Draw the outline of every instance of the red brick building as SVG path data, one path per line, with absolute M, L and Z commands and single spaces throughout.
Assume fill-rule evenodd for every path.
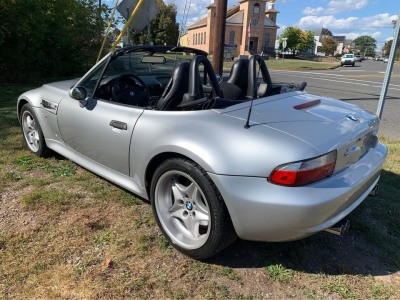
M 236 56 L 246 54 L 252 54 L 264 52 L 271 52 L 275 46 L 278 27 L 276 24 L 279 11 L 275 10 L 275 0 L 240 0 L 238 4 L 227 8 L 227 14 L 225 40 L 226 44 L 237 44 L 237 52 L 232 54 Z M 206 17 L 188 27 L 187 42 L 187 46 L 200 49 L 212 54 L 215 30 L 216 14 L 216 5 L 214 1 L 207 7 L 208 13 Z M 248 38 L 248 29 L 250 23 L 251 36 Z

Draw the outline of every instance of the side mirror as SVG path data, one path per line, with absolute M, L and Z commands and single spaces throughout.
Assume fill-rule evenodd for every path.
M 87 104 L 87 91 L 85 87 L 75 87 L 71 89 L 70 94 L 72 98 L 79 101 L 81 107 L 85 107 Z
M 222 82 L 223 78 L 222 75 L 216 74 L 216 76 L 218 83 Z

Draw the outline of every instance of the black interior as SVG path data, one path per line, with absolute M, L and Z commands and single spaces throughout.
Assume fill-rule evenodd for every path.
M 236 86 L 241 90 L 244 95 L 246 95 L 248 86 L 248 78 L 249 60 L 247 59 L 238 59 L 233 65 L 231 69 L 230 75 L 227 81 L 227 82 Z
M 176 64 L 171 75 L 155 75 L 137 76 L 133 74 L 124 74 L 120 76 L 111 76 L 103 78 L 95 95 L 100 98 L 117 102 L 122 104 L 149 108 L 164 111 L 207 109 L 215 107 L 230 106 L 245 101 L 258 98 L 271 96 L 280 93 L 281 86 L 274 86 L 266 65 L 263 59 L 257 54 L 248 59 L 239 59 L 232 66 L 229 78 L 224 82 L 218 82 L 211 63 L 205 55 L 197 54 L 189 62 L 185 61 Z M 111 60 L 110 66 L 111 70 L 124 68 Z M 262 83 L 258 83 L 258 72 L 262 74 Z
M 189 86 L 189 72 L 190 64 L 186 61 L 175 66 L 170 80 L 169 81 L 156 105 L 159 110 L 172 110 L 176 109 L 178 105 L 182 102 L 183 95 L 188 92 Z

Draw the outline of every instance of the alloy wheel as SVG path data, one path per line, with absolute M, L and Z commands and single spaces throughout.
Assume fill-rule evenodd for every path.
M 155 190 L 155 203 L 157 215 L 163 228 L 174 243 L 186 249 L 197 249 L 204 245 L 209 237 L 211 225 L 211 219 L 209 206 L 203 192 L 197 183 L 188 175 L 180 171 L 173 170 L 165 173 L 158 180 Z
M 40 145 L 40 141 L 38 129 L 37 125 L 34 118 L 30 112 L 26 110 L 27 111 L 24 111 L 21 119 L 22 121 L 22 126 L 24 137 L 26 141 L 28 146 L 33 152 L 37 152 L 39 149 Z

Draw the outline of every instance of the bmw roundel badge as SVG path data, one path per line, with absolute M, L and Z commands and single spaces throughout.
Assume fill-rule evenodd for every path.
M 187 202 L 186 205 L 186 207 L 189 211 L 192 210 L 193 207 L 191 203 L 189 202 Z

